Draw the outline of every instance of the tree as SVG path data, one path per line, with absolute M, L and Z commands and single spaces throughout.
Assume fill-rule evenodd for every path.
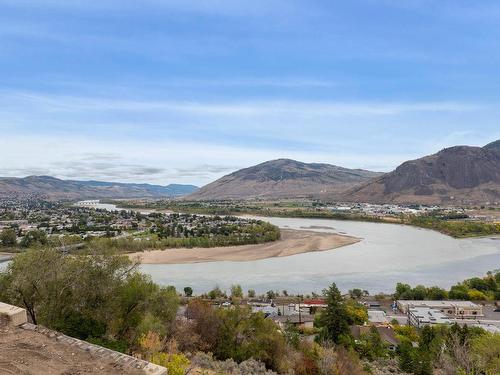
M 483 373 L 487 375 L 500 374 L 500 335 L 496 334 L 485 333 L 485 334 L 473 339 L 471 347 L 472 357 L 473 360 L 479 373 Z
M 469 298 L 468 295 L 468 290 L 467 286 L 463 285 L 454 285 L 456 286 L 452 286 L 447 296 L 451 299 L 466 300 Z
M 399 359 L 399 366 L 402 371 L 408 372 L 412 372 L 413 368 L 414 368 L 413 363 L 413 357 L 414 357 L 413 353 L 415 349 L 412 346 L 411 342 L 410 342 L 406 340 L 399 345 L 397 353 L 398 353 Z
M 270 290 L 266 292 L 267 299 L 272 300 L 276 298 L 277 297 L 277 293 L 271 290 Z
M 234 298 L 243 298 L 243 292 L 242 287 L 238 284 L 231 286 L 231 297 Z
M 193 294 L 193 289 L 190 287 L 185 287 L 184 289 L 184 293 L 186 297 L 191 297 Z
M 490 287 L 487 281 L 481 278 L 477 277 L 466 280 L 467 285 L 472 289 L 475 289 L 482 292 L 487 291 L 491 288 L 488 287 Z
M 144 333 L 153 330 L 164 335 L 177 314 L 178 299 L 175 289 L 160 287 L 152 282 L 149 276 L 139 273 L 135 266 L 127 257 L 109 254 L 91 254 L 79 257 L 67 256 L 56 250 L 43 249 L 29 250 L 16 256 L 4 272 L 0 272 L 0 297 L 3 301 L 25 307 L 33 324 L 40 324 L 78 338 L 91 341 L 108 346 L 125 348 L 132 346 Z
M 187 306 L 185 315 L 188 320 L 192 322 L 192 325 L 188 331 L 197 335 L 198 337 L 191 340 L 188 344 L 193 345 L 194 342 L 197 347 L 195 348 L 200 351 L 214 352 L 217 344 L 219 327 L 221 323 L 216 310 L 209 304 L 199 299 L 193 299 Z M 182 335 L 178 341 L 185 340 Z
M 261 313 L 253 314 L 249 308 L 236 307 L 235 309 L 223 310 L 218 310 L 218 316 L 221 322 L 218 333 L 217 346 L 214 353 L 217 358 L 223 360 L 232 358 L 237 362 L 241 362 L 248 359 L 253 358 L 262 362 L 270 369 L 277 370 L 284 355 L 285 347 L 285 337 L 279 332 L 275 323 L 268 319 Z
M 427 291 L 426 287 L 421 285 L 417 285 L 416 287 L 412 289 L 412 293 L 413 299 L 418 300 L 423 300 L 425 299 L 427 295 Z
M 488 297 L 482 292 L 478 290 L 473 289 L 469 291 L 468 292 L 467 294 L 469 299 L 473 301 L 483 301 L 488 299 Z
M 346 311 L 348 318 L 348 324 L 351 325 L 355 324 L 358 325 L 362 325 L 368 321 L 368 313 L 366 307 L 360 303 L 354 300 L 350 300 L 343 302 L 345 303 Z
M 208 294 L 209 298 L 213 300 L 215 299 L 222 298 L 226 298 L 227 296 L 217 285 L 213 290 L 209 291 Z
M 321 314 L 317 322 L 318 325 L 321 330 L 319 337 L 321 341 L 329 341 L 339 344 L 345 336 L 349 334 L 349 318 L 346 307 L 344 303 L 340 292 L 335 283 L 333 283 L 329 288 L 324 290 L 323 293 L 326 298 L 327 307 Z
M 400 345 L 398 349 L 399 361 L 399 366 L 401 370 L 418 375 L 432 375 L 432 365 L 429 353 L 428 353 L 420 348 L 416 348 L 412 346 L 411 342 L 404 340 Z
M 47 236 L 45 232 L 38 230 L 33 230 L 28 232 L 27 232 L 23 238 L 22 238 L 20 243 L 21 247 L 27 248 L 32 247 L 38 245 L 46 245 L 48 241 L 47 240 Z
M 249 298 L 255 298 L 256 294 L 255 290 L 251 289 L 249 289 L 247 293 Z
M 355 348 L 361 357 L 365 358 L 371 361 L 384 356 L 386 354 L 386 350 L 384 344 L 378 331 L 374 326 L 371 326 L 369 332 L 365 334 L 361 335 L 360 339 L 357 342 Z
M 183 354 L 169 354 L 160 352 L 152 355 L 151 359 L 152 363 L 154 363 L 164 367 L 168 369 L 168 375 L 185 375 L 190 363 L 189 359 Z
M 4 228 L 0 234 L 0 239 L 1 245 L 5 247 L 14 246 L 17 244 L 17 235 L 15 230 L 11 228 Z
M 355 288 L 356 289 L 349 290 L 349 295 L 354 299 L 358 299 L 362 297 L 363 295 L 363 291 L 361 289 Z
M 395 299 L 413 299 L 412 289 L 410 285 L 401 283 L 397 283 L 396 285 L 396 289 L 395 296 L 394 294 Z
M 444 289 L 437 287 L 439 286 L 436 286 L 428 288 L 427 293 L 427 298 L 431 300 L 443 300 L 447 298 L 447 293 Z
M 300 332 L 298 328 L 292 324 L 287 324 L 284 331 L 283 332 L 286 343 L 292 347 L 296 349 L 298 349 L 300 344 Z

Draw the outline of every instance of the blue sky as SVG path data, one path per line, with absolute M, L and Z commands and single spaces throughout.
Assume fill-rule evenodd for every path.
M 0 176 L 48 174 L 63 178 L 169 183 L 174 182 L 204 184 L 233 170 L 270 159 L 284 157 L 387 172 L 402 162 L 457 144 L 482 145 L 500 137 L 500 2 L 493 0 L 355 0 L 343 1 L 255 0 L 251 1 L 209 0 L 99 0 L 0 0 Z

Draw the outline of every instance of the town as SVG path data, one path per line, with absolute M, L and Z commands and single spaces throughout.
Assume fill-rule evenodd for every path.
M 500 222 L 500 210 L 495 206 L 488 207 L 484 206 L 473 207 L 469 206 L 448 206 L 413 204 L 382 204 L 366 203 L 336 202 L 308 199 L 257 200 L 221 200 L 201 201 L 152 199 L 136 199 L 123 201 L 113 201 L 122 207 L 131 208 L 154 209 L 169 209 L 181 212 L 217 213 L 251 213 L 265 215 L 299 216 L 301 212 L 305 217 L 317 215 L 327 217 L 331 214 L 335 218 L 342 218 L 343 214 L 347 218 L 368 219 L 398 218 L 404 215 L 424 216 L 433 215 L 439 215 L 445 217 L 489 223 Z
M 262 221 L 228 216 L 209 216 L 186 214 L 153 212 L 145 214 L 128 210 L 107 210 L 93 207 L 85 202 L 74 204 L 63 202 L 50 202 L 35 198 L 27 199 L 1 198 L 0 203 L 0 245 L 4 249 L 18 246 L 25 248 L 38 244 L 44 245 L 49 242 L 75 244 L 84 240 L 99 238 L 129 239 L 137 243 L 144 242 L 145 249 L 153 241 L 160 241 L 164 239 L 177 239 L 177 246 L 185 245 L 189 247 L 197 245 L 203 247 L 259 243 L 279 239 L 279 229 Z

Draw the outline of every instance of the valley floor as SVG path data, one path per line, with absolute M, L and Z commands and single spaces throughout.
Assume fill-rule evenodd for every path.
M 360 239 L 349 236 L 337 234 L 323 233 L 310 231 L 281 229 L 281 239 L 277 241 L 262 244 L 208 248 L 189 248 L 158 250 L 148 251 L 128 254 L 131 259 L 138 259 L 143 264 L 175 264 L 196 263 L 218 261 L 250 261 L 275 257 L 284 257 L 309 252 L 329 250 L 359 242 Z

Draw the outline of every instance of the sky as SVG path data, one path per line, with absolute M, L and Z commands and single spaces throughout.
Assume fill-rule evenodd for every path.
M 496 0 L 255 0 L 249 1 L 227 0 L 0 0 L 0 176 L 52 175 L 59 178 L 129 182 L 204 184 L 242 167 L 277 158 L 290 158 L 306 162 L 319 162 L 378 171 L 390 171 L 403 162 L 455 145 L 480 146 L 500 138 L 500 2 Z

